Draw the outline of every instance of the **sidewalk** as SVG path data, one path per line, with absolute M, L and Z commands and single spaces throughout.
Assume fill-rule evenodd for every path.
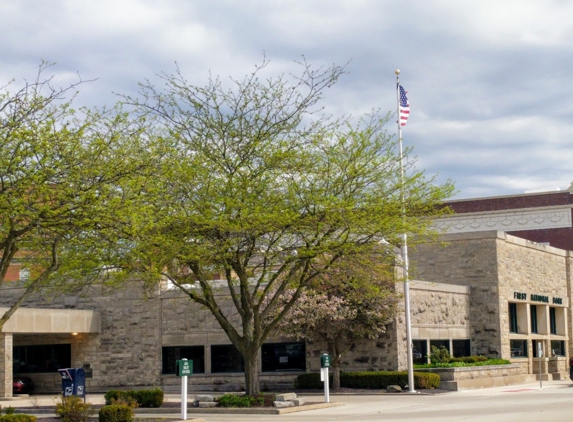
M 559 381 L 544 381 L 542 390 L 538 382 L 485 389 L 461 391 L 435 395 L 402 393 L 369 395 L 331 394 L 331 402 L 344 404 L 344 406 L 326 409 L 302 411 L 298 413 L 283 415 L 263 415 L 223 413 L 214 414 L 202 409 L 200 413 L 188 413 L 188 420 L 195 422 L 203 421 L 234 422 L 265 422 L 276 421 L 277 417 L 286 422 L 329 422 L 334 420 L 352 422 L 381 420 L 404 421 L 423 420 L 441 422 L 458 422 L 461 415 L 466 415 L 468 421 L 507 421 L 512 420 L 529 421 L 550 420 L 544 417 L 552 416 L 559 421 L 570 421 L 573 413 L 573 384 L 569 379 Z M 43 413 L 39 407 L 54 407 L 58 397 L 54 395 L 39 395 L 4 401 L 0 400 L 0 405 L 26 409 L 26 413 L 41 416 L 47 416 L 54 413 Z M 154 409 L 139 409 L 137 418 L 169 418 L 178 420 L 180 415 L 180 394 L 167 393 L 164 400 L 173 407 Z M 103 394 L 88 394 L 87 401 L 95 405 L 104 405 Z M 187 395 L 190 402 L 198 392 Z M 313 399 L 321 402 L 324 398 L 314 395 Z

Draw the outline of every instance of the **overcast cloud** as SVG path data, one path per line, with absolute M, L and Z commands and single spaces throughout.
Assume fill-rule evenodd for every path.
M 92 106 L 110 105 L 118 100 L 113 92 L 128 94 L 137 92 L 137 83 L 162 72 L 173 73 L 176 61 L 191 84 L 205 85 L 209 70 L 223 77 L 230 75 L 240 78 L 261 63 L 263 51 L 271 62 L 269 73 L 286 73 L 303 54 L 313 66 L 348 63 L 348 73 L 328 93 L 324 105 L 333 113 L 357 116 L 376 108 L 395 111 L 395 68 L 401 69 L 401 83 L 408 92 L 412 114 L 403 134 L 405 144 L 414 147 L 418 167 L 442 181 L 452 178 L 458 190 L 457 198 L 513 194 L 535 189 L 566 189 L 573 179 L 573 18 L 573 2 L 565 0 L 395 0 L 240 0 L 0 0 L 0 80 L 3 86 L 10 79 L 32 78 L 41 59 L 58 63 L 52 70 L 61 85 L 76 80 L 78 71 L 82 78 L 98 80 L 81 87 L 80 102 Z M 396 132 L 394 123 L 387 128 L 392 133 Z

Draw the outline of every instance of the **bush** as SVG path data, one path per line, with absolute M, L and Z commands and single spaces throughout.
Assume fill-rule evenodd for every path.
M 391 385 L 396 385 L 405 386 L 408 382 L 408 373 L 404 371 L 399 372 L 383 371 L 375 372 L 342 372 L 340 377 L 341 387 L 363 389 L 384 389 Z M 438 388 L 440 381 L 439 375 L 431 373 L 418 373 L 414 372 L 414 387 L 418 389 L 429 389 Z M 314 374 L 305 374 L 299 375 L 295 381 L 295 388 L 310 389 L 323 388 L 323 382 L 320 381 L 320 374 L 312 373 Z
M 101 408 L 99 412 L 98 417 L 99 422 L 131 422 L 134 418 L 133 408 L 127 405 L 115 404 L 113 405 L 108 405 Z
M 298 376 L 295 380 L 294 385 L 295 388 L 304 389 L 323 389 L 324 382 L 320 380 L 320 373 L 305 373 L 307 374 L 302 374 Z M 330 385 L 332 385 L 332 374 L 329 378 Z M 341 371 L 341 376 L 343 373 Z
M 5 415 L 13 415 L 15 412 L 15 408 L 11 406 L 9 406 L 4 409 L 5 413 Z
M 159 387 L 154 389 L 146 390 L 109 390 L 104 396 L 106 405 L 111 405 L 113 400 L 117 400 L 121 399 L 127 403 L 131 400 L 135 400 L 139 407 L 149 408 L 150 407 L 161 407 L 164 401 L 164 393 Z
M 90 403 L 85 403 L 81 397 L 75 396 L 66 397 L 62 396 L 60 398 L 61 402 L 56 404 L 56 415 L 60 417 L 65 422 L 86 422 L 91 415 L 95 412 Z
M 417 368 L 441 368 L 464 367 L 482 366 L 495 365 L 503 365 L 512 363 L 508 360 L 502 359 L 488 359 L 484 357 L 480 356 L 476 356 L 472 357 L 451 359 L 450 362 L 446 362 L 426 364 L 415 364 L 414 367 Z M 472 358 L 474 359 L 467 359 Z
M 218 398 L 217 401 L 221 407 L 245 407 L 262 406 L 264 403 L 264 398 L 262 395 L 256 396 L 239 395 L 231 394 L 227 394 Z
M 0 422 L 36 422 L 37 420 L 36 416 L 24 414 L 8 414 L 10 415 L 6 415 L 0 416 Z
M 452 358 L 448 350 L 443 346 L 442 345 L 439 349 L 435 346 L 431 346 L 431 352 L 429 356 L 431 364 L 444 363 L 448 363 Z

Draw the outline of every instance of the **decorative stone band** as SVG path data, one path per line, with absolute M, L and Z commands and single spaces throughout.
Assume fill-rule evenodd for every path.
M 99 311 L 87 310 L 55 309 L 42 308 L 19 308 L 6 323 L 3 328 L 3 332 L 8 333 L 27 333 L 31 334 L 50 333 L 99 333 L 101 330 L 101 317 Z M 7 308 L 0 307 L 0 314 L 6 313 Z
M 434 224 L 435 228 L 445 233 L 460 233 L 498 230 L 507 232 L 512 231 L 559 228 L 572 227 L 571 205 L 551 207 L 523 209 L 459 214 L 441 218 L 436 220 Z

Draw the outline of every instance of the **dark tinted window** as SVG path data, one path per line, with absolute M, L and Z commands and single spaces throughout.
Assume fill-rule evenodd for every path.
M 535 305 L 531 305 L 530 308 L 531 329 L 531 333 L 538 333 L 537 314 L 537 306 Z
M 262 372 L 285 371 L 306 371 L 306 364 L 305 343 L 301 342 L 295 343 L 273 343 L 263 344 L 261 349 L 262 359 Z
M 557 334 L 556 315 L 556 308 L 552 307 L 550 309 L 550 333 L 553 334 Z
M 515 333 L 519 332 L 518 331 L 517 314 L 517 304 L 515 303 L 509 303 L 509 318 L 510 332 Z
M 430 340 L 430 352 L 433 345 L 439 349 L 442 347 L 444 347 L 451 353 L 449 340 Z
M 244 372 L 244 366 L 242 357 L 237 349 L 232 345 L 215 345 L 211 347 L 211 373 Z
M 20 373 L 54 372 L 61 368 L 69 368 L 71 365 L 71 344 L 58 344 L 55 345 L 13 346 L 13 373 Z
M 527 357 L 527 341 L 525 340 L 510 340 L 511 358 Z
M 466 340 L 452 340 L 453 353 L 452 353 L 454 357 L 458 357 L 471 356 L 470 340 L 468 339 L 464 339 Z
M 413 348 L 413 363 L 418 364 L 423 364 L 427 363 L 427 357 L 428 353 L 427 348 L 427 344 L 426 340 L 412 340 Z
M 565 342 L 560 340 L 552 340 L 551 342 L 551 346 L 552 356 L 565 356 Z
M 175 347 L 162 347 L 162 374 L 176 374 L 176 361 L 184 359 L 193 360 L 193 373 L 205 373 L 204 364 L 204 346 L 177 346 Z

